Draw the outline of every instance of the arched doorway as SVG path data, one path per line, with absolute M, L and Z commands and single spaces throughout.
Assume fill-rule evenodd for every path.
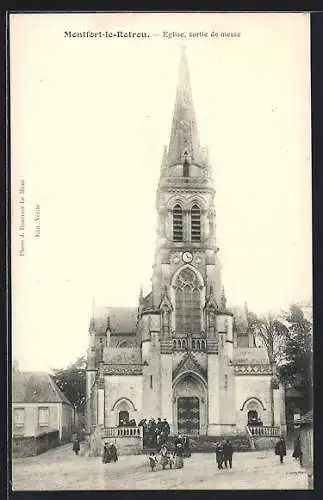
M 263 420 L 265 417 L 265 409 L 262 402 L 257 398 L 251 397 L 246 400 L 243 405 L 242 409 L 245 413 L 245 425 L 251 426 L 260 425 L 264 425 Z
M 183 435 L 195 435 L 200 433 L 200 399 L 194 396 L 194 397 L 183 396 L 177 398 L 177 428 L 179 433 Z
M 173 419 L 175 431 L 185 435 L 194 435 L 205 434 L 207 426 L 206 395 L 205 385 L 200 377 L 192 372 L 187 372 L 175 380 L 173 391 L 174 398 L 173 401 Z
M 249 410 L 247 414 L 247 422 L 249 426 L 256 425 L 258 422 L 258 412 L 255 410 Z
M 118 414 L 118 426 L 125 426 L 129 424 L 129 412 L 126 410 L 120 410 Z
M 114 421 L 114 425 L 119 426 L 117 427 L 123 426 L 127 426 L 131 420 L 135 418 L 135 408 L 132 401 L 127 398 L 119 398 L 114 404 L 112 408 L 114 415 L 113 419 Z M 113 422 L 111 422 L 111 423 L 113 426 Z

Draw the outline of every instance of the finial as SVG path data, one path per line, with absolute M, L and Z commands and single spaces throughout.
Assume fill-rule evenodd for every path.
M 109 331 L 111 331 L 110 320 L 110 316 L 108 316 L 107 319 L 107 324 L 106 333 Z
M 221 297 L 221 307 L 224 311 L 226 308 L 226 300 L 224 286 L 222 286 Z
M 95 328 L 95 324 L 93 315 L 92 314 L 90 321 L 89 328 L 89 332 L 92 333 L 94 332 Z

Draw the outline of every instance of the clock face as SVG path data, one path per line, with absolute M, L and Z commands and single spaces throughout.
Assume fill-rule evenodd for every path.
M 188 263 L 192 261 L 193 257 L 191 253 L 192 252 L 187 251 L 183 253 L 182 258 L 185 263 Z

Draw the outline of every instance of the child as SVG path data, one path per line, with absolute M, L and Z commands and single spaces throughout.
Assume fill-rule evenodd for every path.
M 154 454 L 154 452 L 151 452 L 149 458 L 151 469 L 153 472 L 158 462 L 157 458 Z

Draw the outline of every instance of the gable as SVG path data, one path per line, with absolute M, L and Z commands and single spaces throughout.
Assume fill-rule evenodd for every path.
M 180 375 L 190 371 L 200 374 L 204 379 L 205 380 L 207 380 L 207 371 L 201 366 L 192 353 L 188 352 L 173 371 L 173 380 L 179 376 Z

